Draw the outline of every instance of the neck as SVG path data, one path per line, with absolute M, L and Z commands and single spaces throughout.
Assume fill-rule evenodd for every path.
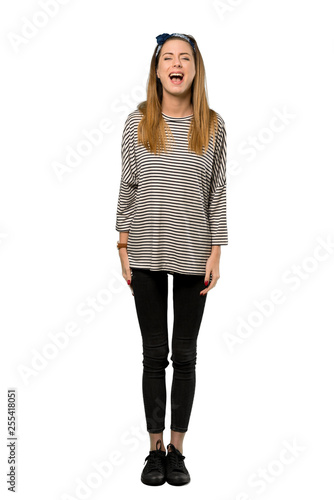
M 190 94 L 186 96 L 177 96 L 163 93 L 162 104 L 162 112 L 169 116 L 179 117 L 188 116 L 193 114 L 193 107 L 191 102 L 191 98 Z

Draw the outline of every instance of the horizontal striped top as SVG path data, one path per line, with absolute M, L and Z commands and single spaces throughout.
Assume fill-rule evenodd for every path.
M 173 151 L 156 155 L 150 152 L 141 144 L 137 143 L 137 128 L 142 116 L 137 108 L 127 116 L 123 130 L 121 151 L 122 161 L 122 169 L 116 217 L 116 231 L 129 232 L 127 250 L 130 268 L 144 268 L 154 271 L 166 270 L 170 275 L 175 273 L 205 275 L 207 259 L 211 256 L 211 245 L 228 245 L 228 236 L 226 214 L 226 139 L 225 122 L 217 112 L 219 128 L 215 148 L 211 136 L 208 149 L 202 156 L 188 150 L 188 131 L 193 115 L 182 117 L 172 117 L 162 113 L 174 136 Z

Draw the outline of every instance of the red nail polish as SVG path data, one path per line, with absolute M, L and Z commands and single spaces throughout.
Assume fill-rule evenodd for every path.
M 129 279 L 127 282 L 127 283 L 129 286 L 131 282 L 130 281 Z
M 208 281 L 205 281 L 205 286 L 208 286 Z

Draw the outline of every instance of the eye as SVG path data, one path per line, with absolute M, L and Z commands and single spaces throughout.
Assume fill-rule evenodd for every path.
M 164 60 L 172 59 L 170 57 L 165 57 Z M 190 59 L 187 57 L 182 58 L 189 61 Z

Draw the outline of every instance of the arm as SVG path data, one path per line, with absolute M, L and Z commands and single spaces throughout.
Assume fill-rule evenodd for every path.
M 119 232 L 119 242 L 122 243 L 127 243 L 129 234 L 129 232 Z M 127 255 L 127 248 L 123 247 L 123 248 L 118 249 L 120 257 Z
M 210 227 L 212 238 L 212 250 L 219 253 L 217 246 L 228 244 L 228 233 L 226 213 L 226 131 L 224 122 L 221 117 L 220 125 L 216 143 L 213 164 L 209 198 L 209 205 L 208 210 Z
M 119 242 L 122 243 L 127 243 L 128 239 L 129 232 L 119 232 Z M 121 248 L 120 250 L 122 250 Z
M 219 268 L 219 264 L 221 253 L 221 245 L 228 245 L 228 236 L 226 216 L 226 135 L 225 124 L 221 118 L 221 125 L 215 146 L 215 150 L 210 188 L 208 213 L 211 233 L 212 237 L 212 245 L 211 254 L 206 264 L 205 287 L 200 293 L 202 295 L 206 294 L 211 289 L 215 286 L 220 277 Z M 209 285 L 210 277 L 212 275 L 212 280 Z
M 128 232 L 130 229 L 132 220 L 134 215 L 136 198 L 138 183 L 137 168 L 135 152 L 134 137 L 134 129 L 129 116 L 125 123 L 122 138 L 121 154 L 122 160 L 122 170 L 117 208 L 115 230 L 121 232 Z
M 128 116 L 123 131 L 121 152 L 122 160 L 122 171 L 116 217 L 116 230 L 119 231 L 119 241 L 122 243 L 128 243 L 129 232 L 135 209 L 135 205 L 138 183 L 135 152 L 133 130 Z M 128 257 L 127 248 L 120 248 L 118 251 L 121 262 L 122 270 L 122 275 L 127 282 L 133 294 L 133 290 L 131 284 L 131 270 Z

